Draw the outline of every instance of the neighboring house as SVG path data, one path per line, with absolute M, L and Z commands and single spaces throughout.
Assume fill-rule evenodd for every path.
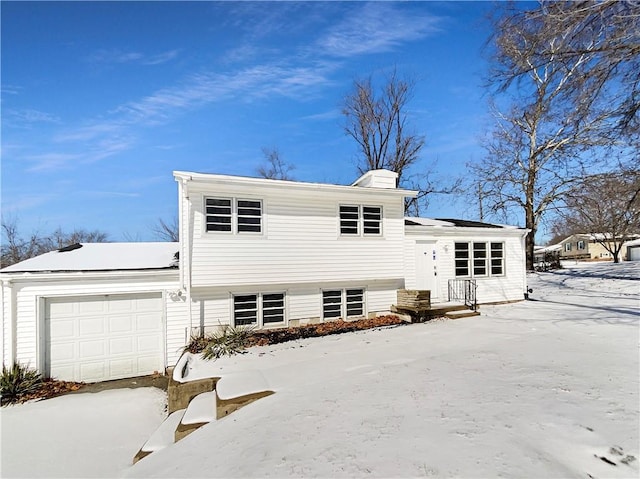
M 592 234 L 575 234 L 568 237 L 558 243 L 561 247 L 560 258 L 564 260 L 613 260 L 613 255 L 599 242 L 613 237 L 598 233 Z M 620 259 L 625 259 L 626 253 L 623 248 L 620 253 Z M 620 245 L 619 240 L 611 244 Z M 636 238 L 636 235 L 631 236 Z
M 623 246 L 626 254 L 626 261 L 640 261 L 640 239 L 636 239 L 631 241 L 626 242 Z
M 476 281 L 479 303 L 521 300 L 525 294 L 524 236 L 528 230 L 466 221 L 404 218 L 405 197 L 414 197 L 416 192 L 396 188 L 397 174 L 375 169 L 348 186 L 181 172 L 173 173 L 178 183 L 180 243 L 115 243 L 87 244 L 64 251 L 55 251 L 1 270 L 3 364 L 16 360 L 36 367 L 45 374 L 68 380 L 97 381 L 149 374 L 175 364 L 191 335 L 225 325 L 266 328 L 291 326 L 340 318 L 352 319 L 388 313 L 396 300 L 399 288 L 431 289 L 433 301 L 447 301 L 450 281 Z

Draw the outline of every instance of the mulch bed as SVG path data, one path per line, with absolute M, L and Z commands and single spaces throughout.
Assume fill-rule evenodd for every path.
M 80 383 L 56 380 L 52 379 L 45 379 L 36 390 L 30 393 L 22 395 L 13 402 L 17 404 L 31 400 L 40 399 L 48 399 L 65 394 L 69 392 L 77 391 L 85 385 L 84 383 Z M 6 405 L 4 400 L 1 405 Z
M 352 321 L 346 321 L 340 320 L 280 329 L 253 331 L 246 345 L 247 347 L 254 346 L 262 346 L 274 344 L 306 338 L 325 336 L 375 328 L 379 327 L 409 324 L 398 317 L 393 315 L 387 315 L 368 319 L 364 319 Z

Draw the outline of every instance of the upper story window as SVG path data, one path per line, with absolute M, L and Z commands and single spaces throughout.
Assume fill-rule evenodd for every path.
M 474 242 L 470 243 L 466 242 L 456 242 L 454 245 L 454 264 L 456 277 L 471 277 L 496 276 L 504 274 L 504 243 L 500 242 Z
M 206 232 L 262 233 L 262 202 L 259 200 L 235 199 L 227 198 L 205 198 Z
M 578 241 L 577 246 L 578 250 L 584 250 L 585 248 L 585 242 L 583 240 L 579 240 L 581 241 Z
M 340 205 L 339 209 L 340 223 L 340 234 L 357 236 L 361 235 L 370 236 L 379 236 L 382 232 L 382 206 L 356 205 Z
M 565 251 L 571 251 L 572 247 L 572 244 L 570 243 L 565 243 Z

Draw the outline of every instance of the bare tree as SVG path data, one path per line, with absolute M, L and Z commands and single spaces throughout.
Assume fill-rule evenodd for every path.
M 619 262 L 619 255 L 624 241 L 633 238 L 640 233 L 640 170 L 632 169 L 613 173 L 602 174 L 586 177 L 569 190 L 564 200 L 565 205 L 560 211 L 560 220 L 573 231 L 578 231 L 589 234 L 613 256 L 615 263 Z
M 420 203 L 426 205 L 428 195 L 434 193 L 449 193 L 456 187 L 451 185 L 437 184 L 430 179 L 431 171 L 426 168 L 421 171 L 416 171 L 425 140 L 424 136 L 412 132 L 410 126 L 409 104 L 413 96 L 415 84 L 412 80 L 400 78 L 394 69 L 376 91 L 372 77 L 354 80 L 352 91 L 342 101 L 342 112 L 346 120 L 344 129 L 345 133 L 356 141 L 359 152 L 357 163 L 358 170 L 361 174 L 374 169 L 386 169 L 398 173 L 398 185 L 418 190 L 418 198 L 409 201 L 406 206 L 407 210 L 418 213 Z
M 257 170 L 258 175 L 263 178 L 285 180 L 293 180 L 291 173 L 295 168 L 295 166 L 284 161 L 278 149 L 274 147 L 270 148 L 263 147 L 262 149 L 265 159 L 265 164 L 259 167 Z
M 477 180 L 483 184 L 485 204 L 493 213 L 519 210 L 523 213 L 525 226 L 531 231 L 526 240 L 527 268 L 533 269 L 534 238 L 545 212 L 560 201 L 568 190 L 585 175 L 595 172 L 596 163 L 587 161 L 599 153 L 597 168 L 606 167 L 602 150 L 618 141 L 631 139 L 619 134 L 620 109 L 611 106 L 613 88 L 593 65 L 599 62 L 600 49 L 588 48 L 602 32 L 577 25 L 575 30 L 568 30 L 570 22 L 562 28 L 555 25 L 548 12 L 553 11 L 562 16 L 554 5 L 542 1 L 537 9 L 526 11 L 510 3 L 494 20 L 495 53 L 492 60 L 491 84 L 496 87 L 497 99 L 492 106 L 496 123 L 485 144 L 486 156 L 483 161 L 470 166 Z M 570 10 L 580 3 L 557 2 Z
M 541 49 L 531 42 L 523 42 L 520 47 L 527 52 L 526 61 L 515 60 L 499 71 L 504 88 L 508 88 L 511 82 L 516 81 L 547 65 L 559 62 L 575 64 L 585 58 L 589 61 L 582 62 L 581 75 L 574 82 L 576 89 L 582 86 L 584 101 L 604 101 L 611 114 L 618 119 L 618 132 L 624 133 L 629 126 L 637 129 L 640 104 L 640 2 L 632 0 L 570 1 L 553 1 L 543 0 L 532 9 L 522 9 L 520 5 L 509 4 L 500 12 L 505 14 L 498 26 L 507 30 L 520 29 L 530 29 L 534 25 L 536 36 L 547 40 L 546 48 Z M 503 34 L 497 29 L 496 37 L 499 41 Z
M 174 216 L 170 221 L 165 221 L 161 218 L 159 218 L 156 224 L 152 227 L 152 231 L 154 235 L 159 239 L 163 241 L 174 242 L 179 242 L 179 223 L 178 218 Z
M 65 232 L 59 228 L 47 235 L 34 231 L 27 237 L 22 236 L 18 227 L 18 220 L 14 218 L 2 218 L 2 243 L 0 255 L 0 267 L 5 267 L 25 260 L 75 243 L 104 242 L 108 241 L 108 235 L 98 230 L 91 231 L 76 229 L 70 232 Z

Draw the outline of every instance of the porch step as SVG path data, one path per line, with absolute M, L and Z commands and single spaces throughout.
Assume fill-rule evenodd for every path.
M 480 312 L 476 310 L 476 311 L 468 309 L 463 309 L 465 310 L 459 310 L 449 311 L 444 314 L 444 316 L 450 319 L 458 319 L 468 317 L 477 316 L 481 314 Z

